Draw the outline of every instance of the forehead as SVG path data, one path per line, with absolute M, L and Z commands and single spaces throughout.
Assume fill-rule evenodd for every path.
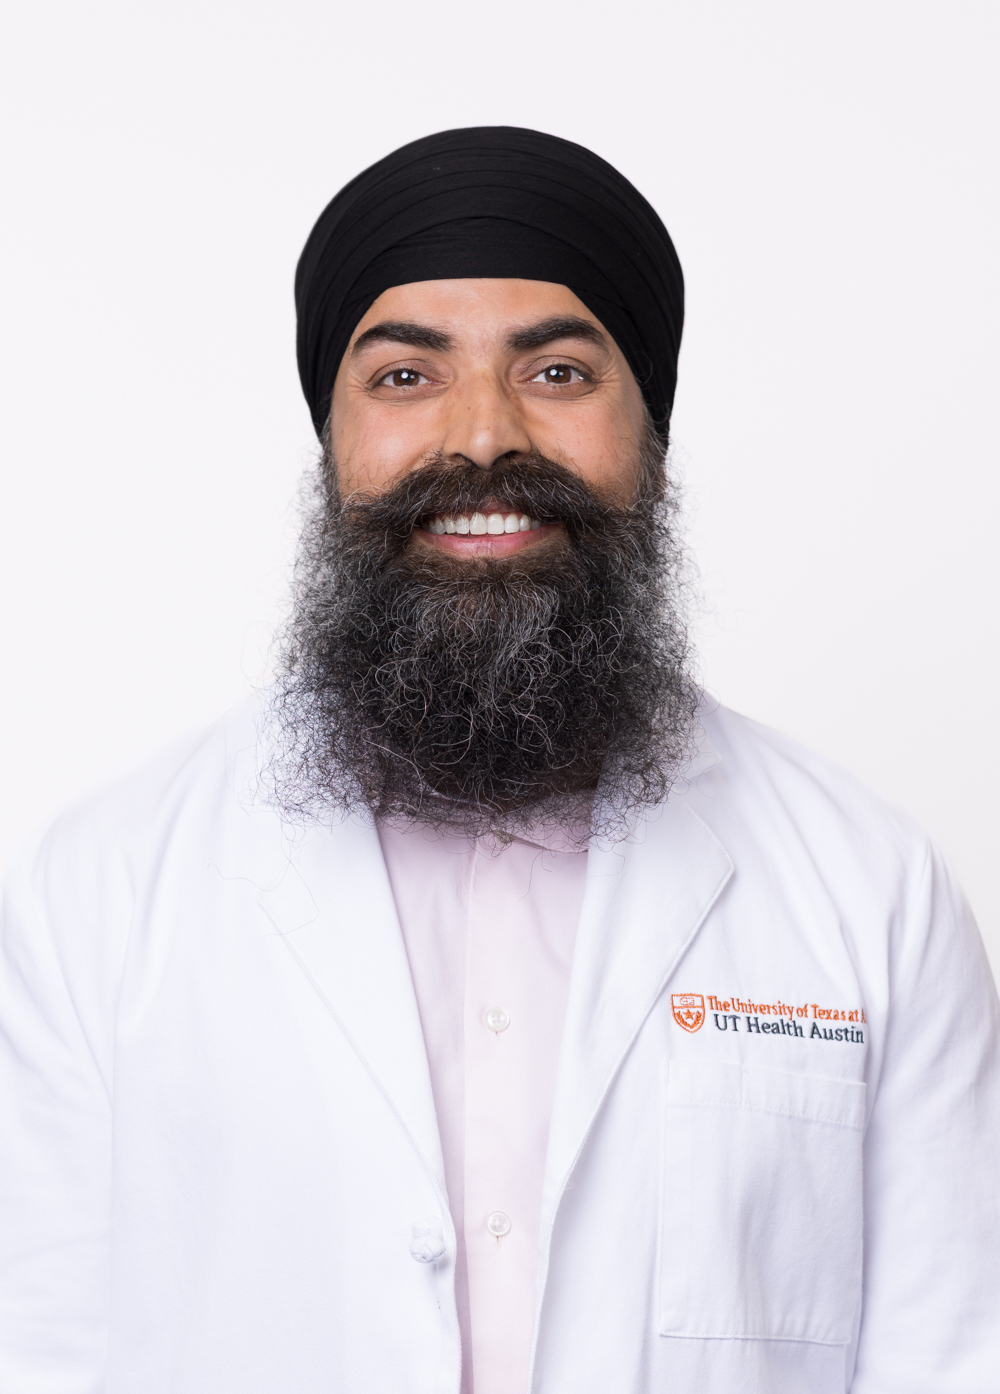
M 413 282 L 385 290 L 375 301 L 358 324 L 351 337 L 351 344 L 372 325 L 391 320 L 426 325 L 447 331 L 458 345 L 504 339 L 512 327 L 526 327 L 550 318 L 573 317 L 584 319 L 603 329 L 593 314 L 567 286 L 555 283 L 513 278 L 469 278 Z

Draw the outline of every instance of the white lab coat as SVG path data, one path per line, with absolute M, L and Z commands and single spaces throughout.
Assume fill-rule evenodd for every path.
M 532 1389 L 537 1394 L 995 1394 L 1000 1385 L 1000 1075 L 997 1001 L 979 939 L 955 887 L 925 838 L 841 773 L 776 735 L 722 711 L 703 717 L 708 739 L 699 766 L 626 846 L 591 850 L 548 1155 Z M 454 1243 L 422 1033 L 376 831 L 358 821 L 290 833 L 251 794 L 256 715 L 251 703 L 189 746 L 62 818 L 8 879 L 0 980 L 0 1394 L 458 1394 L 461 1355 L 453 1289 Z M 443 1257 L 428 1263 L 427 1235 L 441 1233 Z

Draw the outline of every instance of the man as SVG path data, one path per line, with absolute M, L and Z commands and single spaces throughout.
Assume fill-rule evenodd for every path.
M 315 1394 L 337 1391 L 593 1394 L 747 1390 L 768 1394 L 988 1394 L 1000 1368 L 1000 1086 L 997 1001 L 975 928 L 937 854 L 920 833 L 822 760 L 702 699 L 692 680 L 682 618 L 683 574 L 664 459 L 682 321 L 681 270 L 663 224 L 627 180 L 581 147 L 527 130 L 491 128 L 442 133 L 402 148 L 346 186 L 313 229 L 296 278 L 301 376 L 323 451 L 275 690 L 57 823 L 9 876 L 0 985 L 3 1081 L 0 1389 L 18 1394 Z

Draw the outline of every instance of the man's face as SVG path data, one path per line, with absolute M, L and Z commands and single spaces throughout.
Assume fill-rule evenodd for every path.
M 281 739 L 273 768 L 277 798 L 295 816 L 366 806 L 372 813 L 505 836 L 539 818 L 609 830 L 665 793 L 686 747 L 697 698 L 687 670 L 674 508 L 661 442 L 650 427 L 637 385 L 615 342 L 564 285 L 512 280 L 453 280 L 409 284 L 384 293 L 358 325 L 335 383 L 329 433 L 317 477 L 316 511 L 307 518 L 297 567 L 296 606 L 286 638 L 276 711 Z
M 486 470 L 505 457 L 541 456 L 564 466 L 609 503 L 627 507 L 635 495 L 646 416 L 639 388 L 618 346 L 586 306 L 565 285 L 517 279 L 461 279 L 412 283 L 387 290 L 373 304 L 355 330 L 334 384 L 330 429 L 331 456 L 337 463 L 340 498 L 383 493 L 432 459 L 479 466 L 485 471 L 479 510 L 431 517 L 413 531 L 411 549 L 437 549 L 457 558 L 499 558 L 560 543 L 562 524 L 533 521 L 504 507 L 504 499 L 490 494 Z

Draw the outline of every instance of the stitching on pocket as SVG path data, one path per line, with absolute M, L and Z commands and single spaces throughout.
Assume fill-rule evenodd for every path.
M 710 1098 L 689 1098 L 679 1102 L 672 1101 L 668 1098 L 667 1109 L 701 1108 L 706 1107 L 740 1112 L 745 1110 L 787 1118 L 796 1121 L 812 1122 L 859 1131 L 863 1130 L 863 1121 L 857 1122 L 800 1111 L 796 1112 L 771 1106 L 764 1106 L 751 1102 L 738 1102 L 731 1103 Z
M 865 1115 L 865 1085 L 862 1081 L 718 1061 L 673 1061 L 668 1064 L 667 1108 L 708 1108 L 747 1111 L 863 1131 Z

